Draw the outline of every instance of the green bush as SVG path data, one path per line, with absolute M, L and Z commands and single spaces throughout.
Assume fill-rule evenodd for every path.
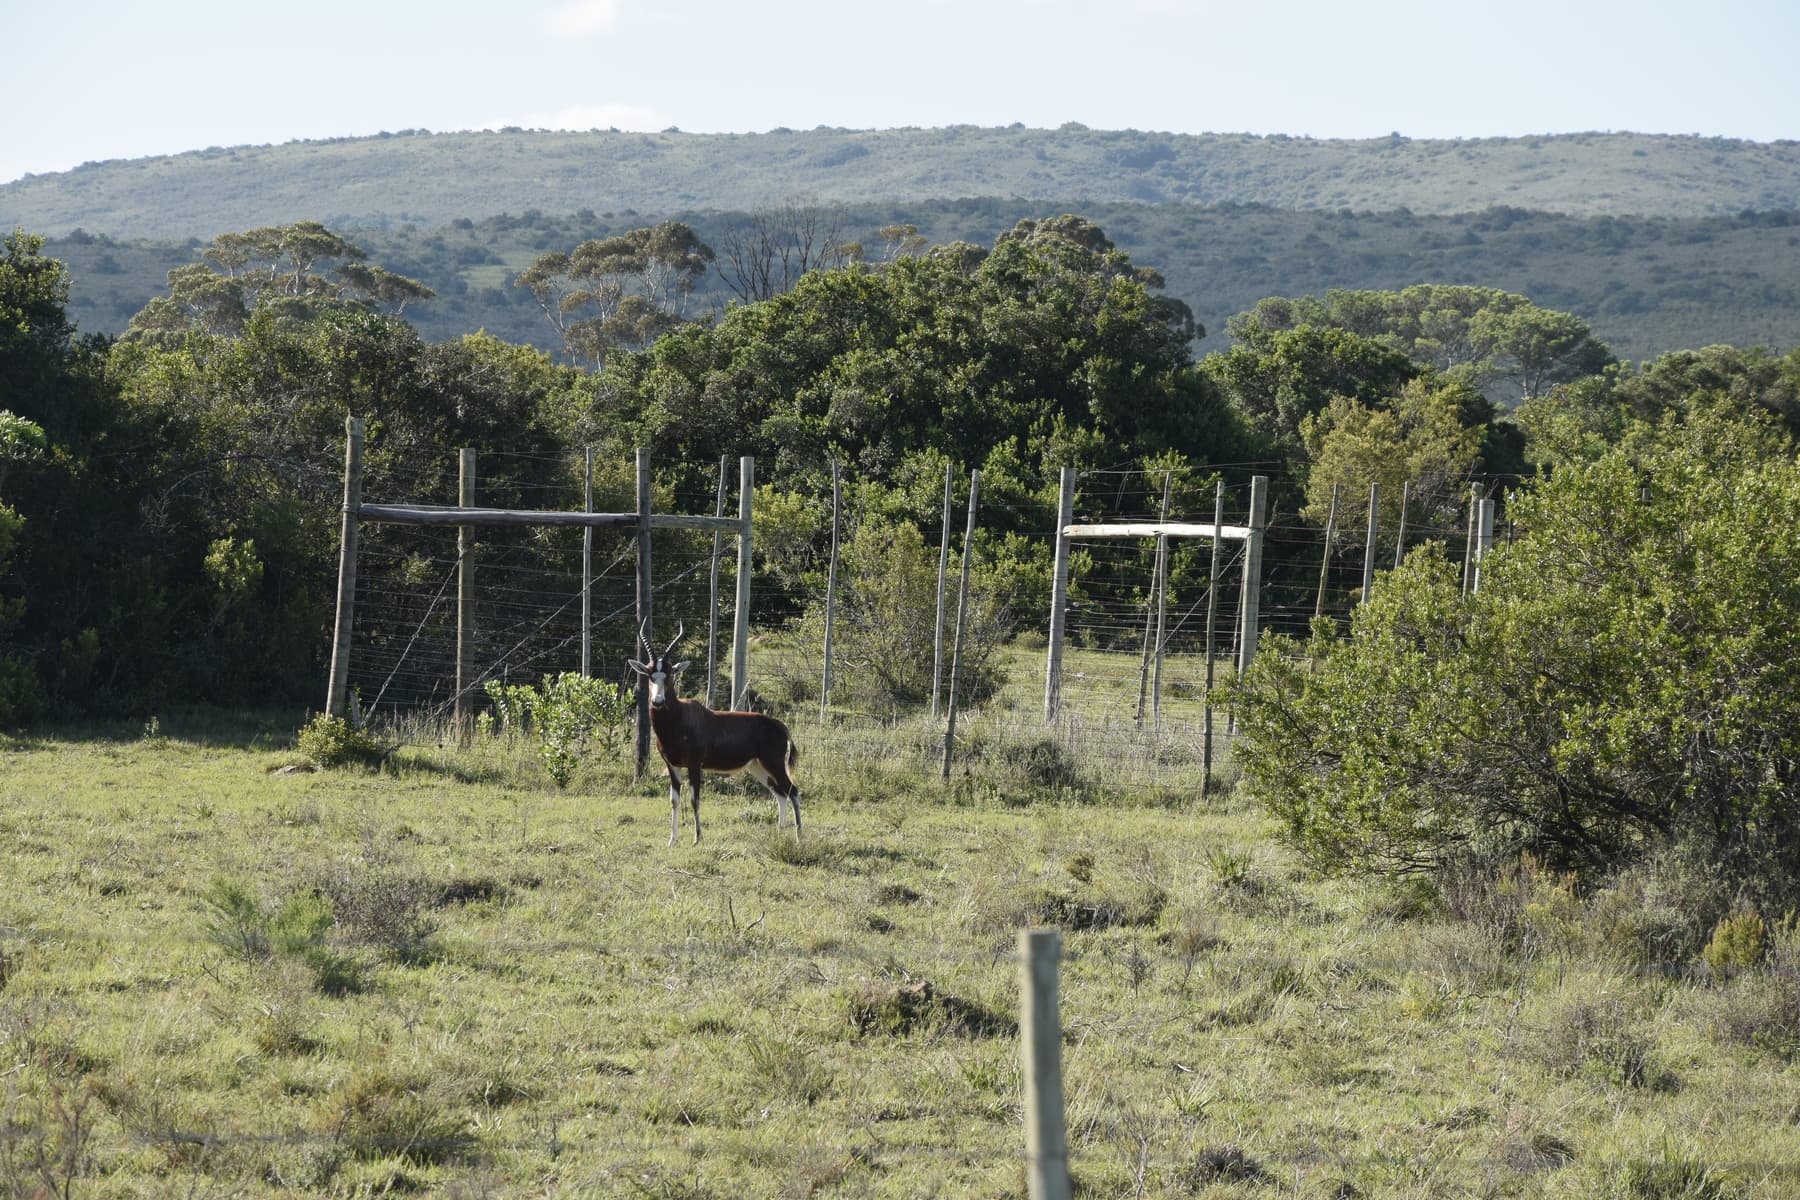
M 371 766 L 379 764 L 384 755 L 380 742 L 364 731 L 356 729 L 344 718 L 320 714 L 298 732 L 297 749 L 308 761 L 321 768 L 330 768 L 355 763 Z
M 1719 922 L 1702 954 L 1703 961 L 1715 977 L 1724 977 L 1736 972 L 1754 968 L 1762 962 L 1768 943 L 1768 933 L 1765 923 L 1759 914 L 1749 911 L 1734 913 Z
M 1321 625 L 1309 645 L 1269 638 L 1231 698 L 1242 735 L 1235 754 L 1251 794 L 1281 820 L 1287 839 L 1317 868 L 1385 873 L 1436 872 L 1460 861 L 1507 862 L 1527 853 L 1586 884 L 1669 848 L 1682 848 L 1717 866 L 1762 905 L 1800 892 L 1800 471 L 1787 447 L 1757 423 L 1700 413 L 1681 426 L 1638 427 L 1628 446 L 1572 463 L 1510 501 L 1519 536 L 1490 553 L 1479 591 L 1464 596 L 1457 567 L 1432 543 L 1380 580 L 1344 638 Z

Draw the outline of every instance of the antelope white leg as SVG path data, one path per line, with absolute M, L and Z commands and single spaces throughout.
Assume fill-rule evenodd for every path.
M 679 784 L 672 782 L 670 787 L 671 807 L 671 830 L 669 844 L 674 845 L 678 842 L 680 814 L 681 796 Z
M 770 772 L 757 761 L 753 760 L 745 768 L 747 773 L 764 785 L 776 802 L 777 810 L 777 829 L 784 827 L 786 813 L 786 798 L 777 788 Z

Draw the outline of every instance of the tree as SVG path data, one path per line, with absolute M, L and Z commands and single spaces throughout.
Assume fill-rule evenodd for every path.
M 1296 456 L 1303 447 L 1301 423 L 1327 408 L 1334 398 L 1346 398 L 1367 407 L 1384 407 L 1407 381 L 1419 377 L 1425 370 L 1404 355 L 1369 338 L 1330 326 L 1305 324 L 1287 330 L 1248 325 L 1232 326 L 1239 343 L 1229 350 L 1207 355 L 1200 369 L 1216 383 L 1248 427 L 1284 455 Z
M 1489 556 L 1479 591 L 1464 597 L 1454 568 L 1435 546 L 1418 550 L 1358 609 L 1347 639 L 1321 627 L 1308 649 L 1273 639 L 1233 696 L 1243 738 L 1237 753 L 1251 793 L 1282 821 L 1286 837 L 1321 869 L 1386 873 L 1436 872 L 1469 860 L 1503 862 L 1525 852 L 1592 882 L 1660 850 L 1683 848 L 1751 894 L 1788 905 L 1800 894 L 1800 563 L 1800 476 L 1791 441 L 1769 425 L 1700 401 L 1686 423 L 1636 424 L 1623 444 L 1590 461 L 1570 461 L 1511 500 L 1522 535 Z
M 795 197 L 773 206 L 758 208 L 728 226 L 719 241 L 716 269 L 721 280 L 739 301 L 746 304 L 769 300 L 792 289 L 799 279 L 810 271 L 841 266 L 862 256 L 860 247 L 844 238 L 845 215 L 841 206 L 821 204 L 815 197 Z M 892 257 L 919 249 L 916 227 L 889 226 L 880 231 Z
M 254 313 L 264 308 L 303 320 L 322 309 L 344 304 L 402 313 L 410 303 L 431 298 L 435 293 L 422 283 L 364 262 L 364 250 L 317 222 L 303 221 L 295 224 L 220 235 L 202 254 L 203 261 L 175 268 L 167 274 L 169 294 L 151 299 L 132 319 L 124 336 L 127 340 L 174 342 L 194 332 L 220 336 L 237 336 Z M 337 264 L 324 274 L 319 271 L 326 263 Z
M 1397 525 L 1403 493 L 1410 484 L 1409 522 L 1441 520 L 1456 510 L 1456 485 L 1466 477 L 1478 458 L 1484 430 L 1461 424 L 1469 383 L 1421 378 L 1407 381 L 1390 407 L 1374 408 L 1343 396 L 1333 399 L 1326 409 L 1301 421 L 1301 434 L 1310 464 L 1306 479 L 1307 517 L 1324 522 L 1336 487 L 1340 494 L 1339 516 L 1346 528 L 1355 528 L 1366 519 L 1370 483 L 1379 484 L 1380 524 L 1390 530 Z
M 1537 397 L 1550 387 L 1596 373 L 1614 361 L 1610 351 L 1596 339 L 1585 322 L 1569 314 L 1541 308 L 1523 296 L 1491 288 L 1462 285 L 1421 284 L 1393 292 L 1333 289 L 1322 297 L 1268 298 L 1228 322 L 1228 331 L 1241 342 L 1254 342 L 1262 335 L 1311 325 L 1340 329 L 1398 351 L 1424 367 L 1466 378 L 1493 398 Z
M 562 339 L 566 353 L 600 371 L 614 350 L 642 348 L 683 323 L 686 301 L 714 259 L 714 253 L 689 227 L 676 221 L 582 243 L 569 253 L 553 252 L 543 255 L 516 278 L 515 285 L 529 289 Z

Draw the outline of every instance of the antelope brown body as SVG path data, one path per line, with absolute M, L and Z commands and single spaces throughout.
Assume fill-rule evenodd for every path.
M 687 772 L 697 844 L 701 838 L 700 797 L 705 771 L 728 773 L 744 770 L 764 784 L 776 799 L 778 829 L 783 823 L 784 809 L 792 808 L 796 839 L 802 834 L 798 790 L 787 770 L 797 763 L 798 754 L 784 723 L 774 717 L 754 712 L 712 710 L 702 703 L 675 696 L 675 677 L 688 665 L 684 662 L 669 663 L 668 658 L 681 637 L 680 630 L 666 651 L 655 652 L 640 629 L 640 642 L 646 661 L 628 664 L 645 679 L 649 690 L 651 728 L 669 775 L 671 806 L 671 846 L 678 841 L 681 797 L 681 773 Z

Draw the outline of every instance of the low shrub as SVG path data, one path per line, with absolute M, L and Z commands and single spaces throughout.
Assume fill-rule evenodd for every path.
M 368 732 L 353 727 L 345 718 L 320 713 L 298 732 L 297 743 L 298 752 L 308 761 L 321 768 L 332 768 L 353 764 L 373 767 L 379 765 L 385 755 L 381 744 Z

